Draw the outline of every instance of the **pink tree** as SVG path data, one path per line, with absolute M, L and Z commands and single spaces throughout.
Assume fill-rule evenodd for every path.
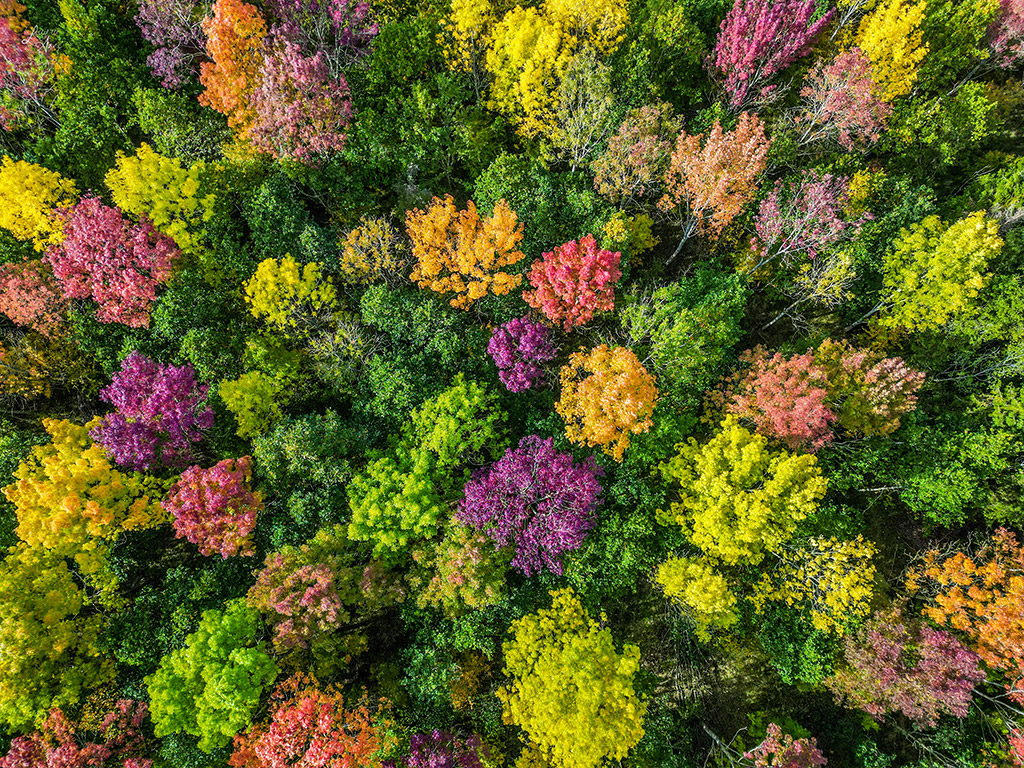
M 202 29 L 202 14 L 198 0 L 141 0 L 135 19 L 144 39 L 153 46 L 154 50 L 146 60 L 153 74 L 165 88 L 179 89 L 188 80 L 198 75 L 200 61 L 205 54 L 205 36 Z
M 106 206 L 97 197 L 86 197 L 73 207 L 62 210 L 64 241 L 46 254 L 65 295 L 69 298 L 83 299 L 91 297 L 98 305 L 97 318 L 102 322 L 117 322 L 133 327 L 148 327 L 150 308 L 156 297 L 156 287 L 170 278 L 173 264 L 181 253 L 172 239 L 156 231 L 148 219 L 142 216 L 138 224 L 131 224 L 117 208 Z
M 989 28 L 989 44 L 995 56 L 996 63 L 1003 68 L 1012 68 L 1024 60 L 1024 0 L 1000 0 L 1000 10 Z
M 0 266 L 0 311 L 15 323 L 29 328 L 47 337 L 52 337 L 62 328 L 66 302 L 55 280 L 49 264 L 41 260 L 33 260 Z
M 287 40 L 278 39 L 264 60 L 261 81 L 253 96 L 255 120 L 249 136 L 255 146 L 277 158 L 288 158 L 307 163 L 314 162 L 317 157 L 343 149 L 346 131 L 352 116 L 352 107 L 347 83 L 341 74 L 331 75 L 324 53 L 305 56 L 298 45 Z
M 52 46 L 47 39 L 38 37 L 35 32 L 16 12 L 10 15 L 0 16 L 0 91 L 8 97 L 0 107 L 0 123 L 6 131 L 14 130 L 20 118 L 27 113 L 36 113 L 55 125 L 59 122 L 46 103 L 47 92 L 54 75 Z M 14 11 L 20 6 L 14 5 Z
M 715 66 L 725 77 L 725 88 L 731 99 L 731 107 L 738 109 L 748 101 L 767 98 L 777 91 L 776 86 L 766 85 L 770 78 L 810 52 L 815 37 L 831 20 L 835 10 L 831 9 L 815 21 L 811 21 L 817 6 L 815 0 L 736 0 L 721 26 L 715 49 Z
M 891 105 L 877 97 L 870 60 L 859 48 L 852 48 L 842 52 L 829 62 L 818 61 L 807 75 L 800 93 L 802 100 L 793 117 L 797 128 L 796 141 L 801 147 L 814 142 L 835 143 L 847 151 L 864 148 L 878 141 L 892 112 Z
M 794 739 L 791 735 L 784 733 L 778 724 L 770 723 L 767 727 L 766 737 L 757 747 L 743 754 L 743 759 L 753 761 L 754 768 L 816 768 L 826 765 L 827 761 L 817 746 L 815 738 L 803 739 Z
M 141 728 L 148 713 L 147 703 L 122 698 L 103 718 L 96 734 L 75 727 L 59 708 L 51 710 L 40 734 L 13 739 L 7 756 L 0 759 L 0 768 L 92 768 L 98 766 L 126 768 L 151 768 L 153 761 L 142 756 L 147 746 Z
M 668 261 L 672 261 L 695 229 L 714 239 L 743 209 L 756 193 L 757 183 L 766 166 L 766 159 L 770 142 L 765 135 L 763 124 L 756 115 L 742 113 L 735 130 L 725 133 L 717 120 L 709 134 L 688 135 L 684 129 L 678 137 L 665 178 L 666 193 L 659 202 L 659 207 L 686 226 L 679 245 Z
M 891 713 L 901 713 L 922 727 L 934 727 L 940 715 L 947 714 L 961 718 L 966 716 L 975 684 L 986 678 L 978 656 L 963 645 L 952 635 L 906 618 L 899 604 L 890 609 L 877 613 L 865 623 L 859 632 L 844 639 L 844 654 L 847 666 L 825 682 L 841 704 L 861 709 L 878 720 Z
M 162 503 L 163 508 L 173 516 L 173 526 L 177 537 L 186 539 L 199 547 L 202 554 L 208 556 L 216 552 L 224 558 L 238 554 L 249 555 L 254 554 L 250 537 L 255 525 L 258 512 L 263 509 L 262 494 L 251 491 L 248 485 L 251 479 L 251 457 L 245 456 L 238 459 L 224 459 L 209 470 L 194 466 L 185 471 L 171 488 L 168 496 Z
M 867 212 L 851 219 L 847 215 L 849 181 L 847 177 L 839 177 L 811 170 L 802 172 L 800 180 L 786 183 L 779 179 L 770 195 L 761 202 L 755 221 L 756 237 L 751 240 L 751 248 L 760 258 L 752 272 L 777 259 L 788 265 L 797 254 L 804 255 L 812 259 L 824 250 L 856 237 L 864 223 L 872 218 Z
M 813 355 L 809 353 L 788 358 L 779 353 L 769 356 L 767 350 L 760 346 L 741 355 L 740 360 L 748 366 L 732 392 L 726 394 L 725 411 L 753 421 L 758 433 L 779 439 L 792 449 L 805 448 L 815 451 L 832 441 L 835 436 L 831 427 L 837 416 L 827 405 L 827 375 L 824 369 L 815 364 Z
M 578 241 L 570 241 L 543 255 L 542 259 L 534 262 L 528 275 L 532 289 L 523 292 L 523 299 L 533 308 L 541 311 L 547 319 L 556 324 L 561 323 L 566 332 L 591 321 L 596 311 L 611 311 L 614 307 L 614 283 L 622 276 L 619 268 L 621 253 L 600 249 L 593 235 L 588 235 Z
M 369 3 L 365 0 L 267 0 L 268 7 L 281 21 L 277 28 L 283 37 L 299 46 L 308 55 L 323 54 L 332 74 L 336 76 L 346 67 L 368 55 L 379 28 L 373 17 Z

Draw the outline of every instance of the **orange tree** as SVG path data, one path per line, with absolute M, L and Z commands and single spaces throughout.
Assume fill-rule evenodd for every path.
M 517 247 L 523 236 L 523 226 L 503 198 L 495 204 L 492 216 L 481 220 L 473 201 L 468 201 L 466 210 L 458 211 L 450 194 L 442 200 L 435 197 L 426 211 L 416 209 L 409 212 L 406 219 L 407 230 L 413 245 L 413 255 L 418 262 L 410 276 L 419 286 L 444 294 L 454 294 L 450 301 L 451 306 L 466 309 L 475 301 L 491 293 L 502 296 L 520 285 L 522 278 L 499 270 L 522 261 L 524 255 Z

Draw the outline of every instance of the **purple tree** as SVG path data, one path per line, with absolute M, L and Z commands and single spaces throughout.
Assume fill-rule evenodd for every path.
M 116 411 L 103 417 L 100 424 L 90 432 L 90 436 L 105 448 L 117 463 L 139 472 L 161 467 L 179 468 L 194 461 L 193 444 L 201 439 L 203 430 L 209 429 L 213 422 L 213 411 L 205 402 L 208 389 L 207 385 L 197 385 L 192 366 L 163 366 L 136 351 L 124 358 L 120 372 L 114 374 L 111 384 L 100 392 L 101 399 L 115 407 Z
M 818 61 L 806 76 L 801 92 L 802 102 L 796 113 L 797 143 L 802 146 L 818 141 L 827 142 L 834 141 L 847 151 L 877 143 L 892 111 L 892 106 L 877 97 L 869 57 L 858 48 L 852 48 L 841 53 L 829 62 Z
M 941 714 L 947 714 L 962 718 L 966 716 L 975 685 L 986 677 L 978 656 L 963 645 L 951 634 L 905 618 L 900 604 L 891 609 L 877 613 L 864 624 L 860 631 L 844 639 L 844 654 L 848 667 L 839 671 L 825 682 L 842 705 L 859 708 L 879 720 L 889 713 L 901 712 L 920 726 L 933 727 Z
M 830 10 L 815 21 L 811 21 L 816 9 L 816 0 L 737 0 L 721 24 L 715 50 L 714 66 L 725 76 L 724 86 L 731 99 L 731 107 L 738 109 L 746 102 L 771 96 L 777 87 L 766 85 L 770 78 L 810 52 L 815 37 L 831 20 L 834 9 Z
M 309 163 L 314 162 L 317 156 L 342 150 L 346 136 L 345 132 L 352 117 L 352 107 L 347 83 L 342 75 L 331 76 L 324 53 L 305 56 L 298 45 L 286 39 L 279 38 L 264 60 L 261 83 L 254 94 L 252 103 L 256 118 L 249 136 L 256 147 L 278 159 L 287 158 Z
M 856 236 L 864 222 L 872 217 L 867 212 L 854 219 L 848 220 L 845 213 L 849 197 L 849 181 L 847 177 L 824 174 L 811 170 L 804 171 L 798 181 L 786 183 L 779 179 L 770 195 L 762 201 L 755 222 L 756 237 L 751 242 L 752 249 L 759 255 L 759 262 L 752 272 L 777 258 L 788 263 L 795 254 L 803 254 L 812 259 L 825 249 Z
M 508 321 L 494 330 L 488 344 L 487 350 L 498 368 L 499 378 L 510 392 L 521 392 L 544 383 L 546 373 L 540 364 L 556 359 L 558 353 L 550 338 L 550 328 L 540 323 L 535 323 L 526 316 Z
M 339 75 L 342 69 L 369 54 L 372 42 L 380 29 L 372 16 L 369 2 L 365 0 L 267 0 L 268 7 L 281 21 L 275 28 L 283 37 L 297 45 L 308 55 L 323 54 L 333 75 Z
M 482 768 L 484 759 L 488 758 L 488 753 L 479 736 L 474 734 L 465 739 L 458 739 L 453 734 L 435 729 L 431 734 L 415 734 L 410 739 L 410 751 L 407 756 L 396 761 L 386 761 L 383 768 Z
M 553 440 L 534 435 L 522 438 L 517 448 L 508 450 L 502 458 L 489 467 L 478 471 L 466 486 L 457 513 L 458 520 L 482 529 L 500 546 L 513 546 L 515 554 L 510 564 L 529 577 L 545 568 L 557 574 L 562 572 L 561 553 L 578 548 L 594 524 L 594 512 L 599 503 L 602 490 L 598 479 L 604 474 L 591 457 L 578 464 L 571 455 L 557 452 L 553 447 Z
M 140 0 L 139 9 L 135 17 L 135 21 L 145 40 L 155 48 L 146 60 L 153 74 L 165 88 L 178 89 L 190 78 L 198 74 L 198 62 L 205 54 L 205 37 L 201 26 L 202 14 L 197 0 Z

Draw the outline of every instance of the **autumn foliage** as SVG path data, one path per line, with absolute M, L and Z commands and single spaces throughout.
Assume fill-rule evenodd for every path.
M 249 536 L 255 526 L 257 514 L 263 509 L 262 495 L 249 489 L 251 474 L 251 457 L 245 456 L 236 460 L 226 459 L 207 469 L 196 466 L 187 469 L 172 487 L 162 505 L 172 518 L 176 536 L 197 545 L 204 556 L 218 553 L 223 557 L 254 554 Z
M 442 294 L 455 294 L 450 300 L 452 306 L 465 309 L 488 294 L 501 295 L 508 293 L 520 284 L 522 277 L 499 270 L 519 263 L 525 256 L 517 247 L 523 236 L 523 225 L 518 222 L 515 212 L 502 200 L 495 205 L 492 216 L 481 220 L 473 201 L 468 201 L 466 210 L 458 211 L 453 198 L 449 194 L 443 199 L 434 198 L 427 210 L 415 209 L 406 214 L 406 227 L 413 244 L 412 253 L 418 263 L 409 277 L 420 286 Z
M 611 311 L 614 307 L 614 284 L 621 276 L 619 265 L 621 254 L 600 248 L 592 235 L 588 235 L 578 241 L 573 240 L 557 247 L 553 251 L 544 253 L 542 259 L 532 265 L 528 276 L 531 288 L 523 293 L 523 299 L 532 307 L 542 312 L 550 322 L 561 325 L 566 332 L 589 322 L 597 311 Z
M 241 0 L 216 0 L 212 7 L 212 15 L 203 20 L 203 30 L 207 37 L 206 50 L 210 60 L 200 63 L 200 80 L 205 89 L 199 97 L 200 102 L 226 115 L 231 126 L 238 131 L 242 139 L 246 138 L 256 118 L 251 99 L 260 85 L 266 23 L 257 8 Z
M 600 448 L 617 461 L 621 461 L 630 441 L 630 434 L 641 434 L 649 429 L 657 395 L 654 377 L 650 375 L 630 349 L 602 344 L 589 352 L 581 351 L 573 354 L 560 372 L 561 397 L 554 407 L 565 423 L 566 436 L 571 442 Z

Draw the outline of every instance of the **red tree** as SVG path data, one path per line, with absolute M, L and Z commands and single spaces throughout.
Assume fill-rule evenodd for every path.
M 593 235 L 587 235 L 579 241 L 570 241 L 544 254 L 542 259 L 533 263 L 529 275 L 532 290 L 524 291 L 523 298 L 530 306 L 541 311 L 553 323 L 561 323 L 566 333 L 592 320 L 596 311 L 611 311 L 614 307 L 614 283 L 622 276 L 619 267 L 622 254 L 599 248 Z
M 364 701 L 353 707 L 347 707 L 341 694 L 331 689 L 317 689 L 311 680 L 297 676 L 284 681 L 272 694 L 269 721 L 252 727 L 235 738 L 235 747 L 229 763 L 233 768 L 370 768 L 381 765 L 374 755 L 391 743 L 385 730 L 377 725 L 368 704 Z

